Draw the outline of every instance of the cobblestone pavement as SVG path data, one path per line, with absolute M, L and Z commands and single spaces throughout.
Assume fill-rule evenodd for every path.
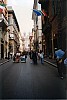
M 54 59 L 49 59 L 48 57 L 44 59 L 44 61 L 54 66 L 55 67 L 57 67 L 56 62 L 56 60 Z M 0 59 L 0 65 L 1 65 L 9 61 L 8 59 Z
M 0 59 L 0 65 L 1 65 L 9 61 L 8 59 Z

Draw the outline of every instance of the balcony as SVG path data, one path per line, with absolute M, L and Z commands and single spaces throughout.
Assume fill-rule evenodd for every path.
M 3 27 L 8 26 L 8 22 L 5 16 L 3 15 L 5 14 L 0 14 L 0 27 Z
M 11 33 L 9 36 L 10 41 L 11 40 L 12 40 L 16 39 L 14 38 L 14 34 Z

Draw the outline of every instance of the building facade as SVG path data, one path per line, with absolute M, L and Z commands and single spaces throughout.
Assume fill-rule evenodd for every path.
M 44 44 L 43 48 L 46 48 L 44 52 L 47 54 L 44 54 L 48 56 L 51 55 L 52 57 L 53 59 L 54 57 L 55 50 L 60 49 L 60 48 L 65 51 L 66 51 L 67 47 L 66 49 L 66 40 L 67 42 L 66 33 L 67 24 L 66 21 L 67 23 L 66 10 L 66 3 L 67 1 L 65 0 L 66 1 L 60 0 L 39 0 L 39 2 L 41 5 L 41 9 L 45 11 L 47 13 L 47 17 L 42 18 L 42 31 L 45 38 L 44 37 L 45 45 Z
M 33 27 L 34 31 L 34 49 L 36 49 L 38 51 L 42 50 L 42 27 L 41 20 L 41 16 L 37 16 L 33 11 L 32 18 L 34 22 L 34 29 Z M 38 4 L 38 0 L 34 0 L 34 2 L 33 9 L 40 10 L 41 10 L 41 4 Z
M 12 56 L 17 52 L 19 52 L 19 48 L 20 44 L 19 39 L 19 34 L 20 30 L 19 27 L 15 14 L 14 9 L 13 11 L 12 7 L 8 7 L 8 26 L 9 40 L 9 52 L 11 56 L 12 54 Z
M 19 47 L 19 51 L 22 52 L 24 51 L 24 41 L 22 36 L 20 32 L 19 33 L 19 40 L 20 46 Z
M 8 23 L 8 13 L 6 5 L 7 5 L 7 0 L 0 0 L 0 59 L 4 58 L 8 56 L 8 40 L 7 35 L 8 35 L 7 31 Z
M 52 52 L 54 56 L 55 48 L 57 49 L 61 49 L 60 48 L 65 51 L 66 51 L 66 40 L 67 42 L 66 37 L 66 23 L 67 19 L 66 14 L 66 0 L 63 2 L 63 0 L 58 0 L 60 1 L 56 0 L 56 1 L 51 0 L 53 1 L 49 0 L 49 22 L 50 21 L 52 25 L 51 36 L 53 40 L 51 41 L 53 41 L 52 48 Z M 51 9 L 53 11 L 50 12 Z

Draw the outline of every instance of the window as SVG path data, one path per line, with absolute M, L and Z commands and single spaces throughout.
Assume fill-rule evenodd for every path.
M 56 0 L 56 13 L 57 15 L 60 11 L 60 0 Z
M 52 14 L 53 16 L 59 13 L 61 9 L 61 5 L 60 0 L 52 0 Z
M 55 0 L 52 0 L 52 14 L 54 17 L 55 13 Z

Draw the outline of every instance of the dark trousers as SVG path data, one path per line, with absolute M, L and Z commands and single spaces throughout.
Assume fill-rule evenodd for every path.
M 41 64 L 45 63 L 44 62 L 44 59 L 42 57 L 41 59 Z
M 57 62 L 58 74 L 59 72 L 60 77 L 64 76 L 63 75 L 63 63 L 61 62 L 62 63 Z
M 33 58 L 33 63 L 36 64 L 37 64 L 37 58 Z

